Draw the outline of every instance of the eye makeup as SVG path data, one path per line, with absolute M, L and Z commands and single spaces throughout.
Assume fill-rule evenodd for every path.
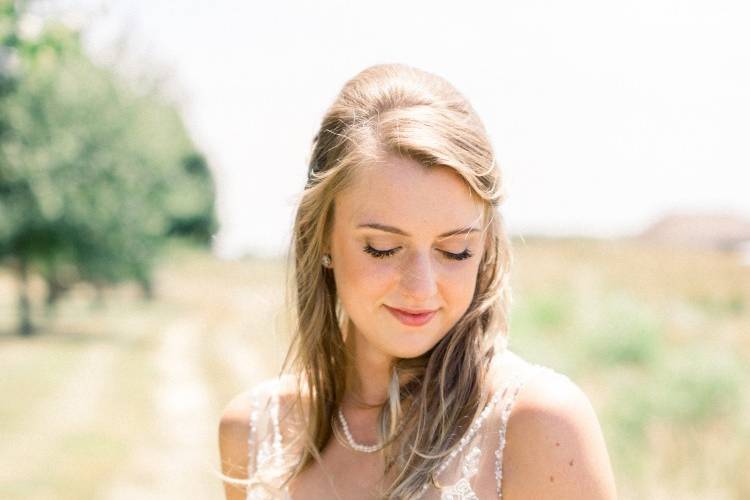
M 385 258 L 393 255 L 399 251 L 400 247 L 384 250 L 377 249 L 368 244 L 363 247 L 363 251 L 371 255 L 376 258 Z M 447 258 L 458 261 L 464 260 L 469 258 L 473 255 L 467 248 L 465 250 L 459 253 L 454 253 L 441 250 L 439 251 Z

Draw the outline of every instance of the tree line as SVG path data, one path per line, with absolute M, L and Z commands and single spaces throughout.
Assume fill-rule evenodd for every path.
M 152 270 L 160 251 L 170 239 L 181 238 L 207 247 L 217 229 L 214 185 L 206 159 L 192 141 L 177 108 L 155 88 L 145 91 L 121 80 L 111 68 L 95 64 L 84 52 L 80 32 L 50 20 L 33 37 L 23 32 L 22 22 L 27 13 L 23 2 L 0 0 L 0 265 L 10 268 L 19 281 L 18 308 L 19 333 L 29 336 L 33 331 L 28 285 L 32 272 L 46 282 L 46 307 L 51 308 L 75 283 L 86 282 L 100 288 L 126 281 L 136 280 L 147 298 L 153 293 Z

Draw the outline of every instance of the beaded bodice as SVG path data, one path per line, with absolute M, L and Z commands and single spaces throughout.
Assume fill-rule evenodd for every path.
M 522 386 L 540 370 L 553 371 L 546 367 L 526 362 L 516 355 L 506 351 L 514 360 L 513 368 L 507 371 L 500 389 L 495 391 L 491 399 L 475 419 L 459 443 L 440 466 L 434 476 L 436 484 L 425 483 L 420 498 L 424 500 L 467 500 L 483 498 L 502 498 L 502 469 L 506 430 L 512 407 Z M 249 450 L 249 477 L 273 484 L 275 480 L 269 470 L 283 466 L 283 434 L 279 421 L 279 395 L 281 384 L 280 379 L 271 379 L 256 386 L 252 392 L 252 408 L 250 417 Z M 271 493 L 273 488 L 248 488 L 247 500 L 274 498 L 292 500 L 287 488 L 278 489 L 276 494 Z

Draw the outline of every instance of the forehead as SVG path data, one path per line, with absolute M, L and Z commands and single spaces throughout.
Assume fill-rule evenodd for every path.
M 353 183 L 335 197 L 337 219 L 347 223 L 377 222 L 396 225 L 407 232 L 417 232 L 421 229 L 435 229 L 439 232 L 464 226 L 474 222 L 483 214 L 484 202 L 472 190 L 463 178 L 453 168 L 442 166 L 426 167 L 412 159 L 388 156 L 379 162 L 357 167 Z

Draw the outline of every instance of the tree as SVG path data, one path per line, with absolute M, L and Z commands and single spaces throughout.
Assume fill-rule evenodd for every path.
M 176 107 L 156 92 L 138 92 L 114 76 L 112 70 L 95 65 L 83 52 L 78 33 L 59 24 L 49 23 L 35 40 L 18 37 L 19 12 L 12 2 L 0 9 L 0 26 L 10 26 L 2 39 L 7 58 L 14 57 L 16 68 L 3 68 L 0 101 L 0 259 L 12 263 L 22 285 L 19 300 L 20 330 L 23 335 L 32 332 L 26 282 L 31 271 L 39 272 L 48 284 L 47 306 L 51 307 L 74 282 L 87 281 L 99 287 L 135 279 L 150 297 L 152 267 L 160 249 L 168 236 L 187 235 L 206 244 L 217 227 L 214 211 L 214 189 L 206 162 L 191 141 Z

